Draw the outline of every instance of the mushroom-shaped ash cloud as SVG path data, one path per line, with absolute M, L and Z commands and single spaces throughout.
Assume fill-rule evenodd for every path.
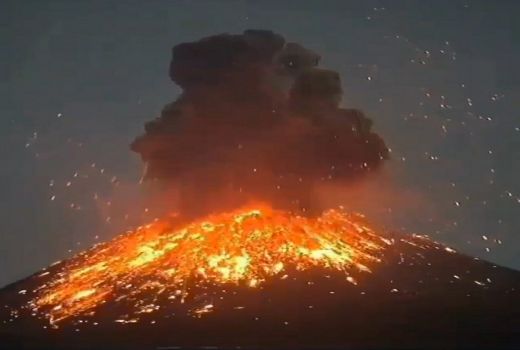
M 318 181 L 335 180 L 354 180 L 378 169 L 389 152 L 380 136 L 372 131 L 372 122 L 360 110 L 339 108 L 342 95 L 339 73 L 318 67 L 320 55 L 296 43 L 288 42 L 280 35 L 264 30 L 248 30 L 238 35 L 222 34 L 175 46 L 172 51 L 170 78 L 184 90 L 175 101 L 165 106 L 160 117 L 145 124 L 145 133 L 132 143 L 131 148 L 140 155 L 146 166 L 146 179 L 155 179 L 165 185 L 178 187 L 182 212 L 189 215 L 197 215 L 254 200 L 267 201 L 275 206 L 310 212 L 317 209 L 313 204 L 313 187 Z

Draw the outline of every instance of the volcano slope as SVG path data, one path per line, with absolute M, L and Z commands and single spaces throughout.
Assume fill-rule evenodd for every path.
M 520 346 L 520 272 L 497 266 L 459 253 L 424 236 L 412 235 L 377 235 L 357 217 L 333 212 L 313 221 L 279 212 L 249 211 L 208 218 L 187 226 L 165 227 L 154 237 L 147 232 L 156 226 L 147 226 L 141 231 L 126 234 L 69 260 L 57 263 L 0 291 L 0 333 L 1 345 L 6 348 L 46 348 L 149 349 L 175 347 L 194 348 L 206 346 L 268 348 L 473 348 L 482 349 L 513 348 Z M 209 252 L 200 245 L 191 245 L 188 252 L 196 255 L 182 255 L 182 241 L 169 254 L 159 255 L 160 245 L 155 245 L 155 254 L 143 254 L 143 245 L 158 237 L 163 240 L 172 232 L 183 232 L 185 241 L 197 236 L 200 243 L 216 235 L 223 239 L 211 241 L 221 249 L 230 249 L 235 238 L 226 236 L 229 232 L 262 235 L 269 230 L 268 241 L 280 241 L 285 250 L 281 255 L 267 249 L 281 250 L 279 245 L 268 248 L 261 239 L 256 238 L 254 248 L 261 251 L 264 272 L 273 256 L 285 263 L 268 273 L 250 279 L 255 266 L 253 250 L 248 250 L 248 238 L 240 237 L 243 255 L 249 254 L 251 260 L 239 270 L 223 270 L 232 257 L 218 266 L 220 276 L 197 260 L 197 272 L 173 287 L 159 283 L 164 276 L 164 267 L 179 257 L 173 274 L 181 275 L 185 260 Z M 104 252 L 103 259 L 110 262 L 102 271 L 86 279 L 92 289 L 68 291 L 78 283 L 74 278 L 84 278 L 100 266 L 92 263 L 100 251 Z M 117 264 L 126 263 L 126 239 L 131 240 L 141 265 L 131 264 L 130 272 L 116 274 Z M 332 227 L 345 237 L 344 242 L 329 249 L 325 238 L 343 240 L 327 230 Z M 295 233 L 299 228 L 316 242 L 307 245 Z M 289 258 L 290 245 L 299 240 L 297 258 Z M 125 286 L 104 293 L 101 287 L 119 282 Z M 332 223 L 349 226 L 354 232 L 334 226 L 326 226 Z M 312 251 L 304 250 L 316 243 L 320 243 Z M 144 262 L 154 264 L 146 271 Z M 204 237 L 197 229 L 208 230 Z M 106 278 L 115 275 L 117 282 Z M 342 261 L 339 256 L 353 258 Z M 209 229 L 213 225 L 222 229 Z

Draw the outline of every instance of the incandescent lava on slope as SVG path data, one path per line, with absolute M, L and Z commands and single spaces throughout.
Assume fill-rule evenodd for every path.
M 493 344 L 493 349 L 518 343 L 520 273 L 463 255 L 424 236 L 389 234 L 374 231 L 362 216 L 331 210 L 317 217 L 309 218 L 263 206 L 255 205 L 185 223 L 175 216 L 159 220 L 89 249 L 68 260 L 56 263 L 34 275 L 0 290 L 0 339 L 11 348 L 78 348 L 120 348 L 135 349 L 168 346 L 198 347 L 209 344 L 230 348 L 239 346 L 294 347 L 340 345 L 364 348 L 457 348 L 461 345 Z
M 193 285 L 226 284 L 243 284 L 252 288 L 257 287 L 270 277 L 284 274 L 288 268 L 301 271 L 314 267 L 343 271 L 348 282 L 355 284 L 356 280 L 350 273 L 357 271 L 370 272 L 370 265 L 378 261 L 380 253 L 391 242 L 373 232 L 360 215 L 347 215 L 335 210 L 330 210 L 315 218 L 307 218 L 272 209 L 266 206 L 254 206 L 212 216 L 184 225 L 176 224 L 174 219 L 159 220 L 79 254 L 64 265 L 51 281 L 36 288 L 36 296 L 27 305 L 36 313 L 42 314 L 53 324 L 70 317 L 94 312 L 98 306 L 109 300 L 134 300 L 134 310 L 127 310 L 133 320 L 137 314 L 153 311 L 153 301 L 160 295 L 167 295 L 170 300 L 183 302 Z

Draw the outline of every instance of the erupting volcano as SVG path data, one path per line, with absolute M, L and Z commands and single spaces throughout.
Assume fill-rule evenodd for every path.
M 222 34 L 173 47 L 170 76 L 183 90 L 178 99 L 165 107 L 158 118 L 145 124 L 145 132 L 130 145 L 145 163 L 142 185 L 166 195 L 175 214 L 158 219 L 57 263 L 0 291 L 0 346 L 33 348 L 123 348 L 134 349 L 178 346 L 329 347 L 356 347 L 364 348 L 413 347 L 430 348 L 512 346 L 520 344 L 520 273 L 460 253 L 423 235 L 391 233 L 377 228 L 362 215 L 323 207 L 314 194 L 320 184 L 354 184 L 376 174 L 390 155 L 383 139 L 372 129 L 372 120 L 359 110 L 340 107 L 342 89 L 338 73 L 318 67 L 320 55 L 269 31 L 249 30 L 237 35 Z

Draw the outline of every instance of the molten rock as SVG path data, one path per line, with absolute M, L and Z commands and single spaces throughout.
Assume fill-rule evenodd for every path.
M 157 221 L 85 251 L 69 260 L 57 263 L 24 280 L 7 287 L 0 292 L 1 317 L 0 336 L 5 346 L 31 348 L 142 348 L 168 346 L 271 346 L 276 347 L 329 346 L 446 348 L 465 346 L 484 349 L 487 343 L 494 349 L 517 344 L 520 339 L 517 326 L 520 319 L 520 273 L 465 256 L 424 236 L 385 235 L 372 229 L 362 217 L 331 210 L 316 218 L 306 218 L 260 205 L 211 216 L 189 223 L 182 223 L 175 217 Z

